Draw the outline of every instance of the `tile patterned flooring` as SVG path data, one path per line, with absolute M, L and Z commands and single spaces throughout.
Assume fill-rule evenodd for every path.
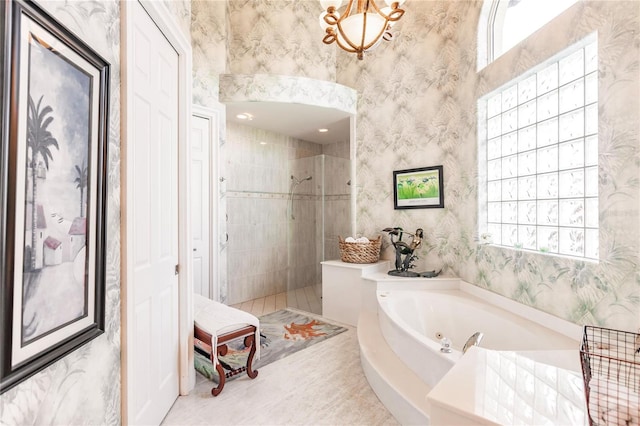
M 256 316 L 260 316 L 289 307 L 319 315 L 322 313 L 322 304 L 320 295 L 321 291 L 321 284 L 310 286 L 261 298 L 255 299 L 232 305 L 232 307 L 248 312 Z
M 243 375 L 227 383 L 222 393 L 214 398 L 210 393 L 213 383 L 196 372 L 196 385 L 189 395 L 179 397 L 164 420 L 162 425 L 374 425 L 399 425 L 395 419 L 378 399 L 368 383 L 361 368 L 356 328 L 347 326 L 348 330 L 343 333 L 260 368 L 258 377 L 254 381 Z M 321 307 L 320 298 L 313 299 L 314 291 L 304 289 L 288 294 L 284 293 L 242 303 L 234 306 L 258 316 L 286 307 L 287 297 L 291 308 L 294 302 L 300 306 Z

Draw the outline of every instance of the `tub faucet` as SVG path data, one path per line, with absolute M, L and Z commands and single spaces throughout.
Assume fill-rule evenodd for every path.
M 483 333 L 479 332 L 477 332 L 470 336 L 464 345 L 462 350 L 463 354 L 472 346 L 479 346 L 480 343 L 483 338 Z
M 441 345 L 440 351 L 444 353 L 451 353 L 452 351 L 452 343 L 450 339 L 446 337 L 442 337 L 440 341 Z

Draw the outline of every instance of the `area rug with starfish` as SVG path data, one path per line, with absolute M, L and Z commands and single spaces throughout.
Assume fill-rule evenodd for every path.
M 261 359 L 253 362 L 254 370 L 339 334 L 347 330 L 346 328 L 317 319 L 289 309 L 284 309 L 259 317 L 260 323 L 260 331 Z M 244 347 L 242 338 L 228 343 L 228 351 L 226 355 L 219 358 L 223 366 L 227 365 L 234 369 L 246 364 L 249 349 Z M 207 355 L 201 352 L 196 347 L 195 358 L 195 366 L 196 370 L 211 380 L 218 382 L 218 375 Z M 240 376 L 232 376 L 229 380 Z

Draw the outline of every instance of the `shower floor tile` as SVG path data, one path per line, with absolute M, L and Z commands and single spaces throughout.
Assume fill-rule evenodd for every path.
M 265 315 L 289 307 L 320 315 L 322 314 L 322 304 L 320 294 L 321 285 L 315 285 L 263 297 L 232 305 L 231 306 L 257 316 Z

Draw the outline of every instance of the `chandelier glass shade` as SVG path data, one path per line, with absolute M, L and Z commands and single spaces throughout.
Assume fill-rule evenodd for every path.
M 328 45 L 335 42 L 339 47 L 348 52 L 357 54 L 358 59 L 362 60 L 365 52 L 375 49 L 383 40 L 390 41 L 393 36 L 390 28 L 403 16 L 404 10 L 399 8 L 405 0 L 384 0 L 388 6 L 380 8 L 374 0 L 350 0 L 342 12 L 337 11 L 342 5 L 342 0 L 319 0 L 324 10 L 320 16 L 320 25 L 325 31 L 323 42 Z

